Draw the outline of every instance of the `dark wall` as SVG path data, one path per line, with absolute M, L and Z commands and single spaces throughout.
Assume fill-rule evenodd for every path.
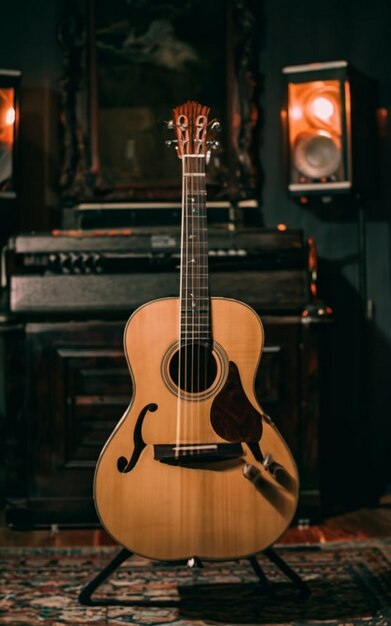
M 280 154 L 280 106 L 282 95 L 281 70 L 284 66 L 323 61 L 346 60 L 376 81 L 378 90 L 378 106 L 391 111 L 391 5 L 386 1 L 366 1 L 330 0 L 323 3 L 306 0 L 296 2 L 265 0 L 263 7 L 263 23 L 264 40 L 261 58 L 261 70 L 264 76 L 264 88 L 262 97 L 263 127 L 261 158 L 265 180 L 262 195 L 264 222 L 269 227 L 282 222 L 291 227 L 301 227 L 307 235 L 315 236 L 320 258 L 322 295 L 335 311 L 335 329 L 331 364 L 333 375 L 329 391 L 333 408 L 329 418 L 333 434 L 324 453 L 329 469 L 336 477 L 336 490 L 341 482 L 347 461 L 355 451 L 356 460 L 365 470 L 368 489 L 381 490 L 391 479 L 390 417 L 391 343 L 391 240 L 389 178 L 388 161 L 381 164 L 384 173 L 380 183 L 380 201 L 369 202 L 365 231 L 367 296 L 372 312 L 372 320 L 363 324 L 362 310 L 366 308 L 360 293 L 359 270 L 358 219 L 345 219 L 344 213 L 330 219 L 327 204 L 319 213 L 307 210 L 288 197 L 285 191 Z M 356 483 L 364 477 L 352 470 L 350 479 L 353 492 L 362 488 Z M 389 156 L 389 142 L 384 152 Z M 337 463 L 342 466 L 340 472 L 336 470 Z
M 345 59 L 376 80 L 379 86 L 379 106 L 391 109 L 391 6 L 387 0 L 359 1 L 338 0 L 289 2 L 285 0 L 264 0 L 259 34 L 262 39 L 261 72 L 264 81 L 261 102 L 263 125 L 260 155 L 264 179 L 261 202 L 264 224 L 270 227 L 282 222 L 315 237 L 320 257 L 320 279 L 323 298 L 335 309 L 335 326 L 330 359 L 331 379 L 329 390 L 331 405 L 323 453 L 327 469 L 337 478 L 342 475 L 354 484 L 354 491 L 359 492 L 362 479 L 374 493 L 382 491 L 386 482 L 391 480 L 388 460 L 391 454 L 389 433 L 391 314 L 391 260 L 389 199 L 384 195 L 380 213 L 369 210 L 365 233 L 367 250 L 366 270 L 368 298 L 373 304 L 373 320 L 363 324 L 363 311 L 366 307 L 359 291 L 358 232 L 357 220 L 330 219 L 325 208 L 324 215 L 311 213 L 289 199 L 285 191 L 281 169 L 280 137 L 281 69 L 285 65 Z M 37 3 L 16 0 L 3 6 L 0 30 L 0 67 L 22 70 L 21 114 L 21 185 L 19 197 L 19 230 L 43 230 L 59 223 L 59 202 L 58 198 L 60 85 L 62 70 L 61 49 L 57 40 L 58 25 L 65 11 L 63 0 L 43 0 Z M 352 466 L 351 448 L 355 456 Z

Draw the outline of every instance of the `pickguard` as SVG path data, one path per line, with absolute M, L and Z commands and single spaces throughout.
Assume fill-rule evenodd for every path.
M 238 367 L 234 362 L 230 361 L 227 379 L 222 389 L 216 396 L 211 407 L 211 423 L 214 430 L 218 435 L 227 441 L 234 442 L 258 442 L 262 435 L 262 416 L 253 406 L 248 399 L 243 388 Z

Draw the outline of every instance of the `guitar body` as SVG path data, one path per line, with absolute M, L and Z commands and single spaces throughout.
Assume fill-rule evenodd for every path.
M 231 559 L 252 555 L 271 545 L 286 529 L 295 513 L 298 495 L 298 478 L 295 463 L 282 437 L 258 404 L 254 392 L 254 381 L 262 351 L 263 331 L 260 319 L 250 307 L 238 301 L 220 298 L 210 298 L 213 343 L 208 351 L 213 365 L 209 379 L 195 388 L 180 384 L 176 374 L 179 349 L 180 303 L 178 297 L 153 301 L 139 308 L 128 321 L 124 336 L 124 346 L 133 384 L 134 395 L 130 405 L 103 449 L 97 464 L 94 485 L 95 504 L 102 524 L 113 538 L 132 552 L 157 560 L 173 560 L 197 557 L 204 559 Z M 271 458 L 280 471 L 273 476 Z

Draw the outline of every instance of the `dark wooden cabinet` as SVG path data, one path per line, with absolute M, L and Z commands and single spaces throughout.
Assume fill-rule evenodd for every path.
M 56 524 L 64 526 L 98 526 L 92 495 L 94 469 L 100 450 L 129 403 L 132 393 L 131 379 L 124 355 L 122 343 L 125 320 L 81 320 L 77 321 L 26 322 L 14 324 L 4 323 L 1 328 L 5 377 L 6 451 L 6 523 L 15 528 L 41 527 Z M 321 385 L 322 376 L 321 357 L 329 325 L 318 318 L 306 319 L 298 315 L 287 316 L 267 315 L 262 317 L 266 340 L 256 382 L 257 396 L 263 408 L 272 418 L 292 451 L 299 468 L 301 488 L 298 516 L 313 518 L 320 513 L 322 497 L 320 483 L 319 431 L 322 408 Z
M 94 469 L 101 449 L 131 400 L 132 392 L 131 380 L 123 350 L 123 333 L 127 318 L 140 305 L 150 300 L 179 294 L 180 228 L 150 228 L 106 235 L 100 231 L 73 231 L 52 235 L 47 233 L 22 235 L 10 240 L 6 250 L 4 272 L 7 279 L 0 332 L 3 360 L 4 409 L 6 432 L 6 521 L 16 528 L 52 525 L 89 526 L 98 524 L 92 497 Z M 243 300 L 259 313 L 265 327 L 265 345 L 255 383 L 258 401 L 278 427 L 297 461 L 301 483 L 299 516 L 312 518 L 320 513 L 324 496 L 322 483 L 321 428 L 327 395 L 322 389 L 326 368 L 323 354 L 330 325 L 329 310 L 316 300 L 316 256 L 313 243 L 305 240 L 301 231 L 284 231 L 215 225 L 209 231 L 209 255 L 211 294 Z

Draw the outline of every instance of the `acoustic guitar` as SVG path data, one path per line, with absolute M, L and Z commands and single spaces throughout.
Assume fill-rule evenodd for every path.
M 289 449 L 273 423 L 259 405 L 254 393 L 254 382 L 262 351 L 264 335 L 261 319 L 248 305 L 233 299 L 209 297 L 206 198 L 206 160 L 210 143 L 206 136 L 213 123 L 208 121 L 209 108 L 192 101 L 173 109 L 178 154 L 182 163 L 183 197 L 181 239 L 180 287 L 179 297 L 162 298 L 143 305 L 130 317 L 124 332 L 124 348 L 133 385 L 133 397 L 128 408 L 104 447 L 97 464 L 94 482 L 94 499 L 99 518 L 109 534 L 131 552 L 157 560 L 184 560 L 194 557 L 207 560 L 234 559 L 253 555 L 274 543 L 288 526 L 296 510 L 298 495 L 298 473 Z

